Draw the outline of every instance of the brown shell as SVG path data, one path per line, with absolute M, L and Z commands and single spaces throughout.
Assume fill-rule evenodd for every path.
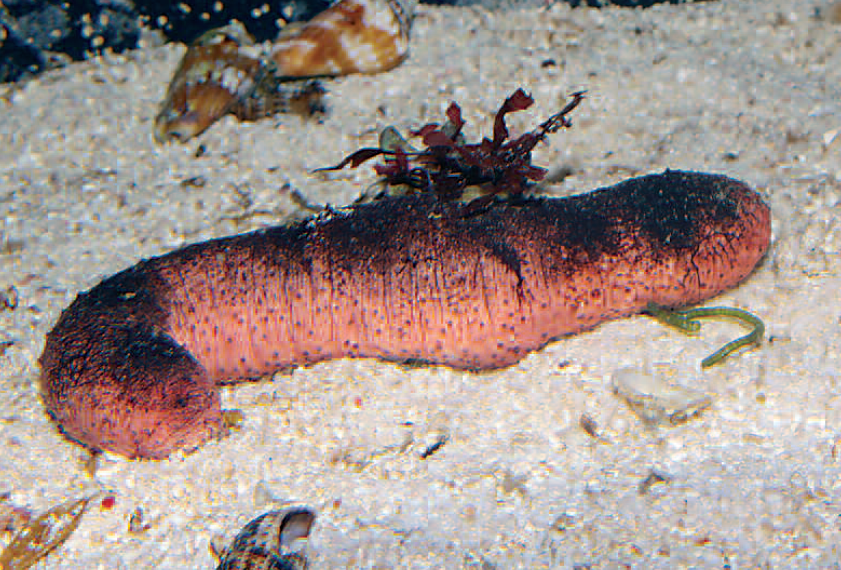
M 307 538 L 315 519 L 314 512 L 306 508 L 297 508 L 291 510 L 271 511 L 256 518 L 247 524 L 237 535 L 230 548 L 223 552 L 217 570 L 305 570 L 308 564 L 305 554 L 294 550 L 293 545 L 297 540 Z
M 272 48 L 270 58 L 276 66 L 277 76 L 284 77 L 334 76 L 356 73 L 375 73 L 389 70 L 401 63 L 407 55 L 413 3 L 396 0 L 342 0 L 316 16 L 293 34 L 280 38 Z
M 185 141 L 201 133 L 225 114 L 233 113 L 242 120 L 253 120 L 278 111 L 301 110 L 307 115 L 322 110 L 320 86 L 307 83 L 297 89 L 284 90 L 284 83 L 313 77 L 382 72 L 393 68 L 404 60 L 408 52 L 409 30 L 416 0 L 341 0 L 305 24 L 291 27 L 274 42 L 268 55 L 259 53 L 241 24 L 233 24 L 207 33 L 189 46 L 172 79 L 155 121 L 154 136 L 159 144 L 172 139 Z
M 175 72 L 155 121 L 155 140 L 162 143 L 171 138 L 186 140 L 198 135 L 227 113 L 241 101 L 250 97 L 257 85 L 259 72 L 263 64 L 261 60 L 246 53 L 242 47 L 247 44 L 237 26 L 230 26 L 205 34 L 189 47 Z

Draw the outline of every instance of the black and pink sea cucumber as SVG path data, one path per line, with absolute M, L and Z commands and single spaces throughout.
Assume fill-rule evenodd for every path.
M 67 437 L 93 449 L 114 451 L 130 457 L 163 458 L 178 449 L 194 449 L 223 430 L 218 384 L 262 376 L 274 370 L 345 357 L 372 357 L 397 362 L 418 361 L 474 371 L 508 366 L 557 338 L 593 327 L 602 321 L 640 312 L 649 303 L 672 307 L 696 304 L 738 284 L 751 273 L 768 248 L 771 231 L 770 210 L 758 194 L 743 183 L 725 176 L 668 170 L 569 198 L 501 198 L 467 216 L 459 203 L 442 201 L 430 193 L 417 193 L 324 213 L 303 222 L 200 243 L 133 265 L 77 297 L 49 333 L 41 360 L 41 389 L 47 410 Z

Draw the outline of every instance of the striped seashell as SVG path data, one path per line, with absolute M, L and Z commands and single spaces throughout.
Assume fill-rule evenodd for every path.
M 289 510 L 268 512 L 249 522 L 237 535 L 230 548 L 223 552 L 217 570 L 305 570 L 308 565 L 306 556 L 293 548 L 295 541 L 307 538 L 315 519 L 315 513 L 306 507 Z
M 228 26 L 211 31 L 197 39 L 188 49 L 172 79 L 165 98 L 156 117 L 154 131 L 156 141 L 161 143 L 173 138 L 184 141 L 201 133 L 217 120 L 253 94 L 262 75 L 263 63 L 261 59 L 249 53 L 245 48 L 253 43 L 239 22 Z
M 324 102 L 325 90 L 322 84 L 316 80 L 302 80 L 281 84 L 268 75 L 264 75 L 251 95 L 240 99 L 229 111 L 242 121 L 253 121 L 279 113 L 294 113 L 306 117 L 326 112 L 326 106 Z
M 375 73 L 388 70 L 400 64 L 407 57 L 411 22 L 417 0 L 341 0 L 306 23 L 281 35 L 271 49 L 269 57 L 276 67 L 275 72 L 279 77 L 335 76 L 356 73 Z
M 174 75 L 155 121 L 154 136 L 158 144 L 173 139 L 185 141 L 201 133 L 225 114 L 232 113 L 242 120 L 254 120 L 279 111 L 297 111 L 307 115 L 323 110 L 321 85 L 301 80 L 315 77 L 387 71 L 401 63 L 407 56 L 412 16 L 417 0 L 340 0 L 305 24 L 288 26 L 271 46 L 267 55 L 260 52 L 242 25 L 236 22 L 203 35 L 190 46 Z M 299 82 L 288 89 L 288 82 Z

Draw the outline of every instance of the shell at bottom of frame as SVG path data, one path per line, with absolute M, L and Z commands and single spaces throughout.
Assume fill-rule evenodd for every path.
M 305 570 L 309 564 L 301 542 L 308 537 L 316 517 L 314 512 L 307 508 L 296 508 L 268 512 L 252 520 L 238 533 L 230 547 L 222 552 L 217 570 Z

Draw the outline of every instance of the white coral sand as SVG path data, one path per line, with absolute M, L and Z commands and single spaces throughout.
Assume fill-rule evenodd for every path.
M 781 0 L 726 0 L 647 9 L 572 9 L 565 4 L 491 12 L 478 8 L 419 7 L 408 62 L 390 73 L 329 81 L 330 115 L 320 123 L 288 115 L 243 125 L 228 117 L 188 145 L 155 146 L 151 123 L 183 47 L 161 46 L 72 65 L 18 87 L 0 86 L 1 288 L 15 286 L 18 308 L 0 312 L 0 340 L 13 342 L 0 357 L 0 494 L 36 512 L 96 489 L 107 489 L 117 500 L 110 510 L 93 505 L 72 537 L 41 566 L 45 568 L 212 568 L 209 541 L 233 536 L 253 516 L 285 502 L 310 505 L 319 511 L 309 550 L 314 568 L 558 568 L 577 564 L 601 567 L 827 567 L 840 564 L 839 488 L 841 260 L 841 36 L 824 3 Z M 712 303 L 743 307 L 764 318 L 770 339 L 762 346 L 701 374 L 699 359 L 742 331 L 733 325 L 705 322 L 702 336 L 689 339 L 644 317 L 618 321 L 550 346 L 507 370 L 477 375 L 440 368 L 405 368 L 373 361 L 334 361 L 261 383 L 224 390 L 224 405 L 244 412 L 242 429 L 194 454 L 160 462 L 132 462 L 106 454 L 91 478 L 81 449 L 58 435 L 37 394 L 38 358 L 48 329 L 76 294 L 135 261 L 192 242 L 302 217 L 294 191 L 319 204 L 346 205 L 375 180 L 368 166 L 322 178 L 309 173 L 377 140 L 375 134 L 391 123 L 403 131 L 439 119 L 451 99 L 461 104 L 470 137 L 490 133 L 493 114 L 504 97 L 521 85 L 536 97 L 534 109 L 510 117 L 511 132 L 518 133 L 557 110 L 568 93 L 587 88 L 589 98 L 573 113 L 574 128 L 554 135 L 535 152 L 534 163 L 574 173 L 546 191 L 566 195 L 666 167 L 720 172 L 747 181 L 764 193 L 773 210 L 774 242 L 765 262 L 743 285 Z M 649 428 L 612 392 L 612 373 L 630 366 L 655 373 L 666 363 L 677 382 L 711 397 L 713 405 L 683 425 Z M 145 522 L 130 533 L 128 519 L 139 508 Z M 446 443 L 424 459 L 422 451 L 445 436 Z

